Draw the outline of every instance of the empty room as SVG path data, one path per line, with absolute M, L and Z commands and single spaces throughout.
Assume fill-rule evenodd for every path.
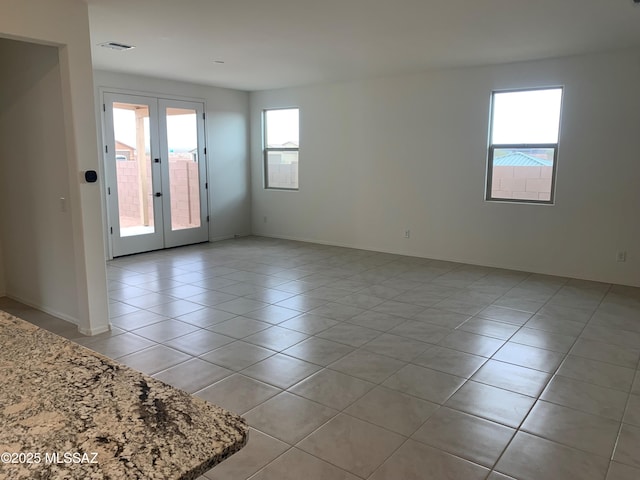
M 229 480 L 638 480 L 640 465 L 640 1 L 565 0 L 464 2 L 363 0 L 339 1 L 1 0 L 0 11 L 0 257 L 0 433 L 0 479 L 116 478 Z

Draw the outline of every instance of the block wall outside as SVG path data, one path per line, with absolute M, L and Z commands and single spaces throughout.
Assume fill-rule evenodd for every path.
M 494 166 L 492 180 L 492 198 L 543 200 L 550 200 L 552 180 L 553 167 L 549 166 Z
M 198 163 L 190 159 L 178 158 L 169 158 L 170 191 L 171 207 L 172 229 L 192 228 L 200 226 L 200 204 Z
M 121 227 L 138 226 L 143 224 L 140 205 L 140 186 L 137 160 L 130 161 L 116 161 L 119 214 Z M 146 178 L 148 192 L 152 194 L 151 175 L 148 170 Z M 149 224 L 153 225 L 153 217 L 152 202 L 149 202 Z
M 269 164 L 269 185 L 276 188 L 298 188 L 298 163 L 293 163 L 289 164 Z
M 190 159 L 170 158 L 169 163 L 170 191 L 172 222 L 172 228 L 176 229 L 200 226 L 200 204 L 198 163 Z M 142 217 L 140 201 L 140 186 L 137 161 L 116 161 L 120 221 L 121 227 L 140 226 L 144 224 Z M 148 204 L 148 225 L 153 225 L 153 203 L 150 196 Z M 150 169 L 146 176 L 148 196 L 153 194 Z

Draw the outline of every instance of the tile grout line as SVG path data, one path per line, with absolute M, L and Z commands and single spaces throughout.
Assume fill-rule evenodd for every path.
M 538 402 L 543 401 L 541 398 L 550 383 L 564 363 L 569 354 L 569 353 L 575 344 L 597 310 L 597 306 L 593 311 L 587 322 L 585 323 L 583 328 L 570 347 L 564 355 L 563 359 L 556 368 L 552 374 L 551 372 L 549 378 L 545 383 L 544 387 L 540 391 L 536 397 L 534 402 L 525 415 L 511 438 L 496 461 L 491 471 L 492 472 L 503 473 L 496 470 L 495 469 L 519 432 L 525 433 L 531 435 L 531 433 L 521 430 L 523 425 Z M 581 450 L 555 441 L 544 437 L 539 437 L 549 441 L 570 448 L 581 451 Z M 548 305 L 553 298 L 553 295 L 545 304 L 536 311 L 538 312 L 543 308 Z M 598 305 L 599 306 L 611 288 L 610 285 L 606 292 L 603 296 Z M 556 291 L 557 293 L 561 288 Z M 565 285 L 569 282 L 565 282 Z
M 613 449 L 611 453 L 609 464 L 607 470 L 607 476 L 611 468 L 611 464 L 613 463 L 615 455 L 623 428 L 625 424 L 624 420 L 630 403 L 634 385 L 636 379 L 635 377 L 639 375 L 640 363 L 640 357 L 636 363 L 635 375 L 632 380 L 631 387 L 628 393 L 619 427 Z

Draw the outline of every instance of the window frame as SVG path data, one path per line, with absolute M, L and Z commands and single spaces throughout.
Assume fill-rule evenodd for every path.
M 564 96 L 564 86 L 550 86 L 548 87 L 522 88 L 515 89 L 493 90 L 491 96 L 490 117 L 488 145 L 487 166 L 485 193 L 485 200 L 491 202 L 536 204 L 551 205 L 555 205 L 555 195 L 558 152 L 559 148 Z M 495 105 L 495 98 L 496 94 L 510 93 L 515 92 L 533 92 L 543 90 L 561 90 L 559 115 L 558 124 L 558 140 L 554 143 L 546 143 L 496 144 L 492 143 L 493 138 Z M 514 150 L 523 149 L 553 149 L 553 159 L 550 194 L 549 200 L 520 199 L 516 198 L 501 198 L 492 196 L 493 169 L 494 153 L 496 149 L 510 149 Z
M 283 187 L 275 187 L 269 185 L 269 171 L 268 156 L 270 152 L 297 152 L 299 157 L 299 144 L 297 148 L 290 147 L 286 148 L 271 148 L 267 146 L 267 112 L 281 110 L 298 110 L 298 134 L 299 132 L 299 120 L 300 108 L 295 106 L 288 107 L 283 107 L 263 109 L 262 114 L 263 153 L 263 169 L 264 189 L 267 190 L 295 191 L 299 191 L 300 186 L 299 177 L 299 172 L 298 170 L 297 187 L 293 188 Z

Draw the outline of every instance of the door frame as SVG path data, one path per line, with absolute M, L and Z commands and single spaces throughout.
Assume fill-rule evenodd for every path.
M 132 90 L 115 87 L 102 86 L 97 89 L 98 95 L 97 102 L 99 106 L 97 114 L 100 126 L 100 150 L 102 160 L 99 165 L 102 181 L 104 203 L 102 215 L 103 219 L 106 251 L 105 255 L 108 261 L 114 259 L 113 248 L 113 238 L 110 231 L 111 215 L 112 206 L 110 206 L 107 178 L 108 152 L 106 152 L 108 143 L 107 125 L 105 119 L 105 94 L 126 95 L 134 97 L 145 97 L 158 101 L 162 99 L 177 102 L 192 102 L 202 104 L 203 108 L 203 113 L 207 111 L 207 103 L 204 98 L 167 94 L 138 90 Z M 210 171 L 207 150 L 207 119 L 203 115 L 203 133 L 202 137 L 201 153 L 201 158 L 204 158 L 204 175 L 201 175 L 200 182 L 205 184 L 202 197 L 201 210 L 204 209 L 206 222 L 206 238 L 200 241 L 210 241 L 211 233 L 209 220 L 210 198 L 208 185 Z M 159 248 L 172 248 L 168 246 Z

